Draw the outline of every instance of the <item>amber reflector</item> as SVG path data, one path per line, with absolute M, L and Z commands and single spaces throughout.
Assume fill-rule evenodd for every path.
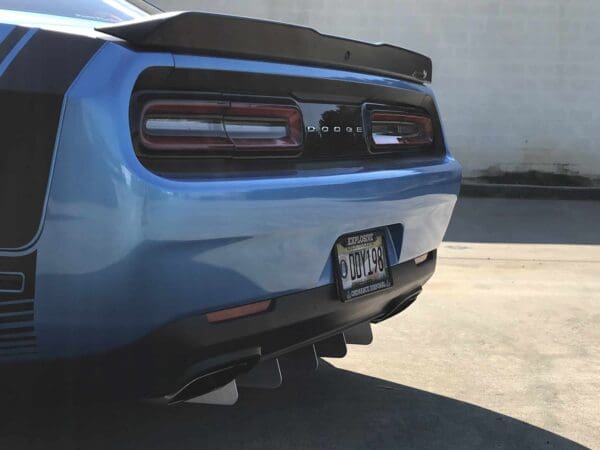
M 269 300 L 259 302 L 241 306 L 212 312 L 207 314 L 207 318 L 210 323 L 216 323 L 252 315 L 267 311 L 271 305 L 272 301 Z

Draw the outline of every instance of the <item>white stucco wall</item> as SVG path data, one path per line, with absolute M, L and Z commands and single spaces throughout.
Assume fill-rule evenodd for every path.
M 321 31 L 371 41 L 384 41 L 425 53 L 434 60 L 433 84 L 444 121 L 449 144 L 464 167 L 466 177 L 505 171 L 539 170 L 548 172 L 600 177 L 600 0 L 332 0 L 323 1 L 257 0 L 250 1 L 198 0 L 153 0 L 164 9 L 192 9 L 260 17 L 308 25 Z

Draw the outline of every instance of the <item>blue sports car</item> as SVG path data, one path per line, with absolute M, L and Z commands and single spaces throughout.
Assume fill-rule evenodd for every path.
M 195 12 L 164 13 L 139 0 L 0 0 L 0 376 L 45 391 L 61 386 L 86 386 L 85 391 L 178 401 L 230 402 L 235 399 L 237 385 L 276 388 L 287 369 L 316 368 L 319 356 L 344 357 L 347 343 L 364 344 L 371 342 L 370 324 L 385 320 L 410 306 L 434 271 L 437 250 L 445 232 L 459 191 L 461 168 L 447 148 L 433 93 L 426 84 L 431 81 L 431 59 L 396 46 L 366 43 L 321 34 L 310 28 L 261 20 Z

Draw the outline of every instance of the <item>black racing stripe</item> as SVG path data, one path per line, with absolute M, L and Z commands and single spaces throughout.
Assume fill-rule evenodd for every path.
M 0 44 L 0 63 L 2 62 L 14 47 L 21 39 L 27 32 L 26 28 L 16 26 L 6 37 Z
M 40 30 L 31 38 L 27 44 L 15 58 L 2 77 L 0 83 L 0 88 L 9 88 L 13 90 L 25 90 L 31 92 L 38 92 L 63 96 L 83 67 L 98 49 L 103 41 L 87 37 Z
M 37 350 L 13 352 L 9 350 L 10 353 L 8 353 L 4 354 L 4 353 L 0 354 L 0 359 L 5 359 L 19 357 L 29 357 L 29 355 L 33 355 L 37 354 Z
M 23 278 L 21 274 L 11 273 L 0 273 L 0 291 L 5 291 L 20 292 L 23 287 Z
M 0 248 L 18 248 L 27 245 L 35 236 L 40 225 L 64 95 L 84 66 L 97 51 L 104 41 L 82 36 L 39 30 L 28 42 L 11 63 L 0 79 L 0 137 L 0 208 Z
M 13 302 L 27 300 L 33 300 L 35 296 L 36 262 L 38 253 L 34 252 L 23 256 L 8 257 L 0 256 L 0 273 L 19 273 L 24 275 L 24 284 L 21 292 L 0 291 L 0 313 L 23 311 L 32 309 L 32 304 L 28 303 L 13 305 L 3 305 L 2 302 Z
M 30 333 L 34 331 L 34 328 L 30 326 L 27 326 L 23 327 L 18 327 L 12 328 L 0 329 L 0 335 L 6 336 L 7 335 L 19 334 Z
M 22 336 L 17 337 L 0 337 L 0 345 L 4 345 L 9 344 L 15 342 L 22 342 L 35 341 L 37 337 L 33 336 Z M 37 345 L 34 343 L 30 343 L 32 344 L 26 344 L 29 346 L 33 346 Z
M 20 313 L 29 312 L 33 310 L 33 302 L 23 302 L 25 303 L 20 303 L 0 304 L 0 314 L 5 314 Z
M 19 315 L 5 316 L 0 316 L 0 324 L 8 323 L 23 322 L 29 322 L 33 321 L 34 317 L 33 314 L 23 314 Z
M 36 347 L 36 345 L 34 344 L 25 344 L 21 345 L 16 345 L 4 346 L 0 347 L 0 351 L 18 349 L 32 349 Z

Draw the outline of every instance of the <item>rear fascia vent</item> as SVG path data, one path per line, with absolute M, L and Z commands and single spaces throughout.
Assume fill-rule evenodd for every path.
M 36 252 L 28 255 L 15 257 L 0 257 L 0 361 L 10 358 L 31 356 L 37 354 L 37 348 L 34 321 L 35 274 L 36 260 Z

